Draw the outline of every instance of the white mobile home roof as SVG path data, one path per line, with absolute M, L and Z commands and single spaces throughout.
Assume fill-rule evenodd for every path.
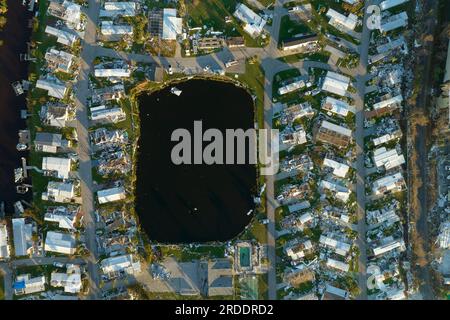
M 350 82 L 350 78 L 346 76 L 330 71 L 328 71 L 322 86 L 322 90 L 330 92 L 341 96 L 345 96 Z
M 312 217 L 311 213 L 307 212 L 308 213 L 305 213 L 299 217 L 299 220 L 301 224 L 305 224 L 313 220 L 313 215 Z
M 402 135 L 400 134 L 386 134 L 379 137 L 373 139 L 373 142 L 375 146 L 377 146 L 381 144 L 385 143 L 398 138 Z
M 333 168 L 333 174 L 339 177 L 344 178 L 348 172 L 350 167 L 347 165 L 336 161 L 332 159 L 326 158 L 325 158 L 323 163 L 324 165 L 325 166 Z
M 326 287 L 326 292 L 327 292 L 334 295 L 338 296 L 345 299 L 348 297 L 349 293 L 346 291 L 340 288 L 335 287 L 331 285 L 327 284 Z
M 39 79 L 36 84 L 36 87 L 47 91 L 49 96 L 54 97 L 59 99 L 63 99 L 66 93 L 67 88 L 65 85 L 61 84 L 45 79 Z
M 332 131 L 336 132 L 343 135 L 351 137 L 352 133 L 353 132 L 349 129 L 332 123 L 325 120 L 324 119 L 321 126 L 326 129 Z
M 133 257 L 130 253 L 129 255 L 124 255 L 120 256 L 112 257 L 105 259 L 101 262 L 101 267 L 103 272 L 106 273 L 110 273 L 119 271 L 124 270 L 134 272 L 139 272 L 140 270 L 140 264 L 138 261 L 136 262 L 133 261 Z
M 53 222 L 59 223 L 58 224 L 59 228 L 64 229 L 71 230 L 75 229 L 74 226 L 75 218 L 67 215 L 62 214 L 46 213 L 44 217 L 44 221 Z
M 182 18 L 178 18 L 176 9 L 171 9 L 167 8 L 163 10 L 163 29 L 162 38 L 165 40 L 176 40 L 177 35 L 180 35 L 182 32 Z
M 52 62 L 57 64 L 57 68 L 66 72 L 68 72 L 71 66 L 74 55 L 71 54 L 67 52 L 58 50 L 52 48 L 47 51 L 45 55 L 45 59 L 50 62 Z
M 328 266 L 339 270 L 344 272 L 348 272 L 349 270 L 349 264 L 343 262 L 330 258 L 328 258 L 326 263 L 327 265 Z
M 350 251 L 351 245 L 334 239 L 323 235 L 321 235 L 319 241 L 321 244 L 325 245 L 334 249 L 337 254 L 344 255 L 344 256 Z
M 393 105 L 400 105 L 403 100 L 403 98 L 401 94 L 396 96 L 385 100 L 374 104 L 373 107 L 376 110 Z
M 55 198 L 55 202 L 64 202 L 65 200 L 72 199 L 74 196 L 74 186 L 72 183 L 64 182 L 53 181 L 49 181 L 47 188 L 47 196 L 51 196 Z
M 334 182 L 325 180 L 321 180 L 320 183 L 320 187 L 326 189 L 327 189 L 334 193 L 335 197 L 340 200 L 344 202 L 347 202 L 351 194 L 351 190 L 341 185 Z
M 396 222 L 400 221 L 400 219 L 398 215 L 396 214 L 395 210 L 391 209 L 386 211 L 381 212 L 378 210 L 377 210 L 371 212 L 375 212 L 374 217 L 375 218 L 377 223 L 382 223 L 386 221 L 391 222 Z
M 377 52 L 380 53 L 385 53 L 396 48 L 401 46 L 404 45 L 406 46 L 405 38 L 402 35 L 397 38 L 393 40 L 387 42 L 387 43 L 377 46 Z
M 132 35 L 133 33 L 133 27 L 130 25 L 126 25 L 124 24 L 120 25 L 116 25 L 112 23 L 114 22 L 108 21 L 102 21 L 101 24 L 101 33 L 104 35 Z
M 309 201 L 304 201 L 302 202 L 287 206 L 290 213 L 297 212 L 295 211 L 303 210 L 311 207 Z
M 53 171 L 57 171 L 58 178 L 62 179 L 66 179 L 69 178 L 69 174 L 71 167 L 71 160 L 67 158 L 47 157 L 43 157 L 42 162 L 42 169 L 44 170 Z
M 390 134 L 386 134 L 379 137 L 373 139 L 373 142 L 375 146 L 377 146 L 381 144 L 385 143 L 394 139 L 396 138 Z
M 25 223 L 25 218 L 18 218 L 12 219 L 13 231 L 13 236 L 15 251 L 15 256 L 23 256 L 27 255 L 27 243 L 31 238 L 32 234 L 31 225 Z
M 383 177 L 373 182 L 373 192 L 376 194 L 380 194 L 385 192 L 388 191 L 396 189 L 400 187 L 398 184 L 403 184 L 404 180 L 403 176 L 401 172 L 397 173 Z
M 379 6 L 381 9 L 382 10 L 386 10 L 404 3 L 410 0 L 384 0 L 386 1 L 382 1 Z
M 68 1 L 63 1 L 66 5 L 66 18 L 68 22 L 74 26 L 78 26 L 80 24 L 81 14 L 81 6 L 75 3 Z
M 131 266 L 132 262 L 132 256 L 130 255 L 122 255 L 124 256 L 120 256 L 108 258 L 102 261 L 101 263 L 103 271 L 104 272 L 106 273 L 119 271 Z
M 22 282 L 24 283 L 24 287 L 23 289 L 25 294 L 35 293 L 43 291 L 45 291 L 45 282 L 46 284 L 45 276 L 38 276 L 33 278 L 32 279 L 30 274 L 27 274 L 23 275 L 18 275 L 16 278 L 16 283 L 18 282 Z
M 133 13 L 136 9 L 136 3 L 134 2 L 105 2 L 104 6 L 105 10 L 118 10 L 133 11 Z
M 334 113 L 345 117 L 346 116 L 348 115 L 348 112 L 354 112 L 353 108 L 345 101 L 336 99 L 331 97 L 327 96 L 322 107 L 323 108 Z
M 97 77 L 130 77 L 131 73 L 130 69 L 95 69 L 94 74 Z
M 81 10 L 81 6 L 70 1 L 65 0 L 63 1 L 55 0 L 51 0 L 48 9 L 48 13 L 58 18 L 66 21 L 69 28 L 80 28 Z
M 299 80 L 281 87 L 278 89 L 278 93 L 279 95 L 283 95 L 305 87 L 305 84 L 303 80 Z
M 383 167 L 387 170 L 397 167 L 405 163 L 405 159 L 403 155 L 398 153 L 396 149 L 387 150 L 385 147 L 377 148 L 374 152 L 374 160 L 375 164 L 379 169 L 379 167 Z
M 45 251 L 55 252 L 63 254 L 74 254 L 76 247 L 76 240 L 74 235 L 50 231 L 47 234 L 45 242 Z
M 301 125 L 295 127 L 295 131 L 293 131 L 289 130 L 280 134 L 280 142 L 287 145 L 296 145 L 303 144 L 307 142 L 307 138 L 306 133 L 304 129 Z
M 406 12 L 402 12 L 398 14 L 390 17 L 381 25 L 380 30 L 382 32 L 388 32 L 396 29 L 402 27 L 407 26 L 408 22 L 408 17 Z
M 337 24 L 341 25 L 350 30 L 354 30 L 358 21 L 357 16 L 353 14 L 348 14 L 350 15 L 346 16 L 338 12 L 331 8 L 330 8 L 326 14 L 326 16 L 330 18 L 330 24 Z
M 241 21 L 244 25 L 244 30 L 252 36 L 256 36 L 261 33 L 267 21 L 265 20 L 245 5 L 240 2 L 236 7 L 234 14 L 235 17 Z
M 45 30 L 46 33 L 53 35 L 57 37 L 57 42 L 58 42 L 62 44 L 70 46 L 74 43 L 77 38 L 77 36 L 76 35 L 66 31 L 62 30 L 49 26 L 47 26 Z
M 114 17 L 118 16 L 127 17 L 131 17 L 136 15 L 136 3 L 134 2 L 105 2 L 104 7 L 104 9 L 100 9 L 99 17 Z
M 307 240 L 301 243 L 298 243 L 291 247 L 286 249 L 286 252 L 289 257 L 294 260 L 297 260 L 305 256 L 305 251 L 312 249 L 312 244 L 310 240 Z
M 373 249 L 375 257 L 376 256 L 381 255 L 392 250 L 399 248 L 403 251 L 405 249 L 404 247 L 405 245 L 403 239 L 399 239 L 401 240 L 393 240 L 393 241 L 386 244 Z
M 91 119 L 94 121 L 104 120 L 107 119 L 111 119 L 111 120 L 120 118 L 120 117 L 124 116 L 124 114 L 123 110 L 119 107 L 115 108 L 111 108 L 107 109 L 106 108 L 102 109 L 97 109 L 91 110 Z
M 123 187 L 114 187 L 116 188 L 112 188 L 98 191 L 98 200 L 100 204 L 108 203 L 109 202 L 117 201 L 125 199 L 126 196 L 125 191 Z
M 64 287 L 64 292 L 71 293 L 76 293 L 80 292 L 82 287 L 81 274 L 79 273 L 71 273 L 73 274 L 61 273 L 53 272 L 51 275 L 50 284 L 54 287 Z
M 57 148 L 62 146 L 62 135 L 60 134 L 49 133 L 43 132 L 38 132 L 39 133 L 36 133 L 35 139 L 34 141 L 35 145 L 39 145 L 53 147 Z

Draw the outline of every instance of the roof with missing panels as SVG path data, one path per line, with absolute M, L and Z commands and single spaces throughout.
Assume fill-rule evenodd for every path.
M 46 133 L 36 133 L 35 141 L 35 144 L 55 146 L 59 147 L 62 146 L 62 135 L 60 134 Z

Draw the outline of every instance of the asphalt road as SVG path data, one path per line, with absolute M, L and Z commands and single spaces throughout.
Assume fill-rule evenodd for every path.
M 368 63 L 368 53 L 370 42 L 370 31 L 367 26 L 366 21 L 368 17 L 366 9 L 369 5 L 378 3 L 378 1 L 366 1 L 364 11 L 363 27 L 361 39 L 361 43 L 359 47 L 360 59 L 359 65 L 356 69 L 356 85 L 357 93 L 354 97 L 356 125 L 354 136 L 356 144 L 356 186 L 357 216 L 358 220 L 357 225 L 358 236 L 356 242 L 359 249 L 358 274 L 358 281 L 360 290 L 360 294 L 357 298 L 361 300 L 367 300 L 367 275 L 366 271 L 367 263 L 367 254 L 366 235 L 367 227 L 365 217 L 365 208 L 366 202 L 365 183 L 366 171 L 364 159 L 365 158 L 364 141 L 364 101 L 366 86 L 366 82 L 368 79 L 367 71 Z
M 76 94 L 75 101 L 77 111 L 76 118 L 76 126 L 78 138 L 79 176 L 81 184 L 82 210 L 84 214 L 84 218 L 86 245 L 90 252 L 88 259 L 88 269 L 90 289 L 90 296 L 95 299 L 99 297 L 99 271 L 97 263 L 98 256 L 97 255 L 96 230 L 95 226 L 92 171 L 92 165 L 90 156 L 92 153 L 88 130 L 89 126 L 87 99 L 90 95 L 89 84 L 89 75 L 92 69 L 93 61 L 97 55 L 96 36 L 100 6 L 100 1 L 96 0 L 89 0 L 89 6 L 85 13 L 87 17 L 87 22 L 84 39 L 82 41 L 82 50 L 80 58 L 81 68 L 77 84 L 75 90 Z

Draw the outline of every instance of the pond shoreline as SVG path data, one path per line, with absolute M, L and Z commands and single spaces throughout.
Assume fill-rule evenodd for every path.
M 147 86 L 144 91 L 145 84 L 140 86 L 135 87 L 131 96 L 130 95 L 131 102 L 133 105 L 134 112 L 133 110 L 132 113 L 133 115 L 138 114 L 139 111 L 142 116 L 142 106 L 138 102 L 139 99 L 142 102 L 144 92 L 148 97 L 156 92 L 161 95 L 165 96 L 170 102 L 172 95 L 168 93 L 168 87 L 175 85 L 178 85 L 179 87 L 188 86 L 195 86 L 191 88 L 194 91 L 190 92 L 183 88 L 184 94 L 184 99 L 189 98 L 191 102 L 190 104 L 183 100 L 183 107 L 178 109 L 178 112 L 184 112 L 185 108 L 189 108 L 189 114 L 192 112 L 197 112 L 197 115 L 192 117 L 199 117 L 204 114 L 208 117 L 207 112 L 203 113 L 205 111 L 202 109 L 205 105 L 202 108 L 201 103 L 198 103 L 201 99 L 196 100 L 191 96 L 188 95 L 192 93 L 194 96 L 198 95 L 201 90 L 199 90 L 200 81 L 210 81 L 210 85 L 214 87 L 215 86 L 223 87 L 223 90 L 233 90 L 242 89 L 241 94 L 246 100 L 245 104 L 251 106 L 252 110 L 249 110 L 248 117 L 244 121 L 244 114 L 242 114 L 243 119 L 237 116 L 238 113 L 233 117 L 230 118 L 231 122 L 236 122 L 235 125 L 241 121 L 243 121 L 247 124 L 243 127 L 242 124 L 238 124 L 236 128 L 238 127 L 253 128 L 254 126 L 254 120 L 255 116 L 254 111 L 254 102 L 251 96 L 244 86 L 240 85 L 236 85 L 237 83 L 231 79 L 227 81 L 223 81 L 223 78 L 218 81 L 209 77 L 206 79 L 203 77 L 186 77 L 182 78 L 179 78 L 166 83 L 160 85 L 156 85 L 152 83 L 147 83 Z M 206 240 L 202 238 L 200 241 L 200 239 L 194 240 L 184 239 L 181 241 L 165 241 L 160 239 L 151 241 L 152 243 L 156 242 L 157 243 L 168 243 L 172 244 L 179 243 L 213 243 L 218 241 L 221 242 L 236 239 L 245 229 L 243 228 L 247 226 L 251 223 L 252 217 L 247 217 L 246 215 L 245 220 L 247 220 L 242 228 L 239 232 L 233 232 L 233 236 L 227 237 L 226 235 L 224 239 L 214 239 Z M 139 160 L 143 155 L 140 153 L 143 152 L 142 145 L 139 149 L 139 153 L 134 151 L 133 158 L 133 162 L 135 163 L 134 167 L 133 178 L 133 189 L 136 194 L 136 198 L 138 198 L 137 193 L 139 188 L 135 185 L 140 182 L 137 176 L 137 172 L 142 169 L 138 167 Z M 257 189 L 256 185 L 257 185 L 256 173 L 257 169 L 255 165 L 251 165 L 251 170 L 253 173 L 255 179 L 252 178 L 252 187 L 249 189 L 252 189 L 251 193 L 254 195 Z M 231 107 L 234 103 L 229 103 L 225 114 L 220 113 L 222 117 L 226 116 L 229 113 L 233 112 L 233 107 Z M 143 119 L 139 119 L 138 123 L 134 120 L 134 126 L 136 131 L 140 131 L 140 129 L 136 129 L 136 127 L 142 128 L 142 123 Z M 141 132 L 136 134 L 136 138 L 134 144 L 135 145 L 134 150 L 138 150 L 137 146 L 139 142 L 141 136 Z M 212 119 L 216 118 L 216 122 L 218 117 L 219 113 L 210 114 L 208 118 L 204 118 L 209 120 L 206 121 L 213 121 Z M 136 213 L 139 217 L 139 220 L 144 229 L 145 222 L 143 220 L 142 214 L 139 216 L 138 211 L 140 210 L 136 210 Z M 239 103 L 235 104 L 234 112 L 241 107 L 239 105 L 244 103 L 241 100 Z M 238 165 L 237 164 L 233 170 L 245 170 Z M 221 123 L 220 120 L 217 124 L 224 125 L 228 126 L 228 122 Z M 226 184 L 224 183 L 223 187 L 226 193 L 231 191 L 225 188 Z M 188 196 L 189 200 L 188 202 L 194 199 L 194 195 Z M 194 184 L 196 179 L 190 180 L 189 185 Z M 253 198 L 251 197 L 246 200 L 253 203 Z M 204 175 L 205 183 L 210 178 Z M 237 216 L 230 221 L 238 221 Z M 203 97 L 203 94 L 207 96 L 209 92 L 203 92 L 202 95 Z M 136 208 L 139 207 L 139 201 L 136 202 Z M 206 202 L 208 200 L 202 196 L 198 199 L 205 199 Z M 208 212 L 214 211 L 211 206 Z M 222 170 L 224 169 L 217 169 L 221 166 L 216 166 L 216 170 Z M 168 193 L 162 192 L 162 195 L 166 196 Z M 206 167 L 207 171 L 213 167 Z M 148 88 L 149 85 L 154 85 L 154 87 Z M 187 127 L 184 124 L 179 127 Z M 226 180 L 227 176 L 226 174 L 223 178 Z M 211 101 L 206 98 L 205 97 L 205 101 Z M 211 203 L 208 203 L 208 207 L 212 205 Z M 242 177 L 247 176 L 242 173 Z M 219 215 L 215 217 L 224 217 Z M 184 226 L 186 222 L 180 225 Z M 186 170 L 191 169 L 189 166 Z M 224 95 L 227 97 L 232 95 Z M 172 114 L 172 110 L 168 113 Z M 187 117 L 186 113 L 183 117 Z M 141 175 L 144 173 L 140 172 L 139 174 Z M 178 184 L 182 184 L 181 180 Z M 190 189 L 186 186 L 186 190 Z M 178 194 L 185 194 L 182 192 Z M 172 203 L 169 201 L 171 207 Z M 156 113 L 155 109 L 152 110 Z M 230 128 L 234 127 L 233 124 Z M 159 226 L 162 222 L 158 223 Z M 193 81 L 190 84 L 189 81 Z M 238 111 L 242 113 L 242 110 Z M 158 132 L 154 132 L 155 135 Z M 214 172 L 217 174 L 220 172 Z M 241 209 L 236 211 L 242 211 Z M 194 88 L 197 87 L 197 90 Z M 229 170 L 230 168 L 225 169 Z M 251 207 L 254 208 L 254 205 Z M 196 101 L 195 103 L 192 101 Z M 142 193 L 142 186 L 141 191 Z M 171 106 L 176 107 L 177 106 Z M 170 166 L 170 164 L 167 165 Z
M 250 87 L 244 82 L 230 76 L 208 75 L 197 75 L 191 76 L 182 75 L 160 83 L 149 81 L 144 81 L 132 87 L 127 100 L 130 102 L 132 115 L 138 115 L 140 111 L 138 101 L 140 95 L 145 94 L 149 95 L 157 91 L 159 91 L 171 86 L 191 80 L 208 80 L 229 83 L 246 90 L 249 95 L 255 98 L 255 95 Z M 140 136 L 140 120 L 138 116 L 133 121 L 133 134 L 135 138 L 132 147 L 132 159 L 133 165 L 131 182 L 132 182 L 131 190 L 134 198 L 136 191 L 136 167 L 138 152 L 138 148 Z M 186 246 L 185 242 L 162 242 L 149 239 L 147 233 L 143 230 L 139 215 L 134 210 L 134 215 L 140 227 L 140 232 L 146 243 L 158 246 Z M 205 242 L 191 242 L 188 244 L 204 246 L 224 246 L 224 241 L 209 241 Z M 266 210 L 257 206 L 251 220 L 246 227 L 250 228 L 253 224 L 259 224 L 257 215 Z M 248 232 L 247 228 L 243 230 L 229 241 L 244 240 L 248 237 L 244 236 Z M 259 191 L 262 186 L 259 171 L 257 169 L 257 173 L 256 186 Z M 257 123 L 257 105 L 254 98 L 253 104 L 254 114 L 254 122 Z

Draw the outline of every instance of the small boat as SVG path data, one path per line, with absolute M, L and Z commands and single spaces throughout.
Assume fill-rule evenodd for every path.
M 20 144 L 17 144 L 16 149 L 19 151 L 25 151 L 27 149 L 27 145 L 22 143 L 18 143 Z
M 252 209 L 248 211 L 246 215 L 248 216 L 252 214 L 253 210 L 254 209 Z
M 13 206 L 14 206 L 15 213 L 19 215 L 24 213 L 24 208 L 21 202 L 20 201 L 16 201 L 18 202 L 15 202 Z
M 21 168 L 16 168 L 18 169 L 14 169 L 15 184 L 16 183 L 18 183 L 22 181 L 23 179 L 23 169 Z
M 22 85 L 19 81 L 15 81 L 17 82 L 12 83 L 12 86 L 14 90 L 16 95 L 18 96 L 24 93 L 24 91 Z
M 23 185 L 20 185 L 16 187 L 17 193 L 22 194 L 24 194 L 28 192 L 29 188 L 27 186 Z
M 172 87 L 170 91 L 171 91 L 171 93 L 176 95 L 179 96 L 181 95 L 182 91 L 179 89 L 175 87 Z

